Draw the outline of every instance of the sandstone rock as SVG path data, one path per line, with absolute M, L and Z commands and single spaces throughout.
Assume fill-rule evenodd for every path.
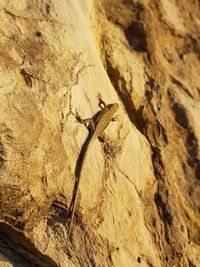
M 68 0 L 52 1 L 2 0 L 0 4 L 0 29 L 1 33 L 0 50 L 0 183 L 0 266 L 114 266 L 118 267 L 131 266 L 200 266 L 200 260 L 200 197 L 200 154 L 199 150 L 200 130 L 200 78 L 200 45 L 199 41 L 200 7 L 198 1 L 142 0 L 137 1 L 109 0 L 92 1 Z M 107 104 L 117 102 L 120 106 L 115 123 L 111 121 L 105 132 L 104 142 L 95 141 L 91 147 L 83 167 L 71 235 L 67 244 L 67 234 L 69 223 L 69 208 L 75 180 L 75 170 L 79 154 L 89 132 L 82 124 L 77 124 L 75 115 L 76 111 L 84 118 L 91 117 L 98 111 L 98 94 Z

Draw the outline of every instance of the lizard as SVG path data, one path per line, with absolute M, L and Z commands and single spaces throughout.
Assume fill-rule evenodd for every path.
M 99 106 L 101 109 L 97 114 L 97 115 L 94 119 L 90 118 L 82 120 L 78 114 L 77 113 L 76 117 L 79 123 L 83 123 L 86 125 L 88 124 L 87 129 L 88 127 L 89 133 L 89 134 L 84 144 L 82 151 L 80 152 L 79 159 L 77 163 L 77 167 L 75 171 L 76 182 L 75 183 L 72 197 L 69 209 L 70 219 L 67 238 L 67 242 L 68 242 L 70 235 L 74 216 L 75 208 L 80 181 L 81 177 L 81 173 L 84 163 L 85 159 L 90 147 L 95 139 L 102 135 L 109 123 L 114 117 L 115 114 L 119 107 L 119 104 L 117 103 L 110 104 L 106 105 L 103 100 L 102 101 L 99 97 Z

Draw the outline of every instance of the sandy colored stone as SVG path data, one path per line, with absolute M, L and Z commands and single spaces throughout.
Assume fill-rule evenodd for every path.
M 18 0 L 14 1 L 1 0 L 0 5 L 0 178 L 0 267 L 44 266 L 79 267 L 90 266 L 113 266 L 171 267 L 200 266 L 200 197 L 200 152 L 199 148 L 200 136 L 200 44 L 199 40 L 200 8 L 198 1 L 145 0 L 133 1 L 114 0 L 84 1 L 79 0 L 41 1 Z M 72 196 L 77 161 L 81 148 L 87 137 L 88 131 L 84 125 L 76 122 L 75 113 L 78 112 L 82 118 L 92 117 L 98 110 L 98 94 L 108 104 L 117 102 L 120 106 L 115 121 L 111 121 L 105 132 L 103 142 L 96 140 L 91 147 L 83 166 L 70 242 L 66 244 L 69 221 L 68 210 Z

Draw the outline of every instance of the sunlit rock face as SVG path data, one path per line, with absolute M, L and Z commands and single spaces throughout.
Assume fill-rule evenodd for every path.
M 171 267 L 200 266 L 200 152 L 199 148 L 200 132 L 200 41 L 200 8 L 199 1 L 143 0 L 98 0 L 68 0 L 50 1 L 17 0 L 13 1 L 1 0 L 0 5 L 0 210 L 0 267 L 43 266 L 81 266 L 113 266 L 117 267 L 132 266 Z M 99 96 L 106 104 L 119 103 L 119 109 L 102 136 L 94 141 L 88 150 L 82 166 L 81 176 L 77 177 L 75 171 L 79 163 L 80 152 L 86 148 L 85 143 L 89 133 L 84 124 L 77 123 L 77 113 L 83 118 L 93 118 L 101 110 L 99 106 Z M 68 238 L 68 232 L 70 217 L 69 208 L 73 194 L 74 184 L 80 179 L 71 234 Z

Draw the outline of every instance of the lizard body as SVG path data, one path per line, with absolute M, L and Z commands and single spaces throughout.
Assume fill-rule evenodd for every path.
M 79 120 L 80 123 L 85 123 L 83 124 L 89 123 L 89 132 L 90 130 L 88 137 L 80 154 L 78 163 L 75 174 L 76 178 L 73 194 L 69 210 L 70 218 L 67 241 L 69 239 L 73 221 L 77 196 L 79 185 L 80 183 L 81 173 L 85 159 L 90 147 L 95 139 L 103 134 L 103 132 L 106 128 L 111 120 L 113 119 L 114 115 L 120 106 L 116 103 L 111 104 L 107 105 L 101 100 L 100 101 L 104 106 L 105 107 L 99 112 L 94 120 L 93 119 Z

